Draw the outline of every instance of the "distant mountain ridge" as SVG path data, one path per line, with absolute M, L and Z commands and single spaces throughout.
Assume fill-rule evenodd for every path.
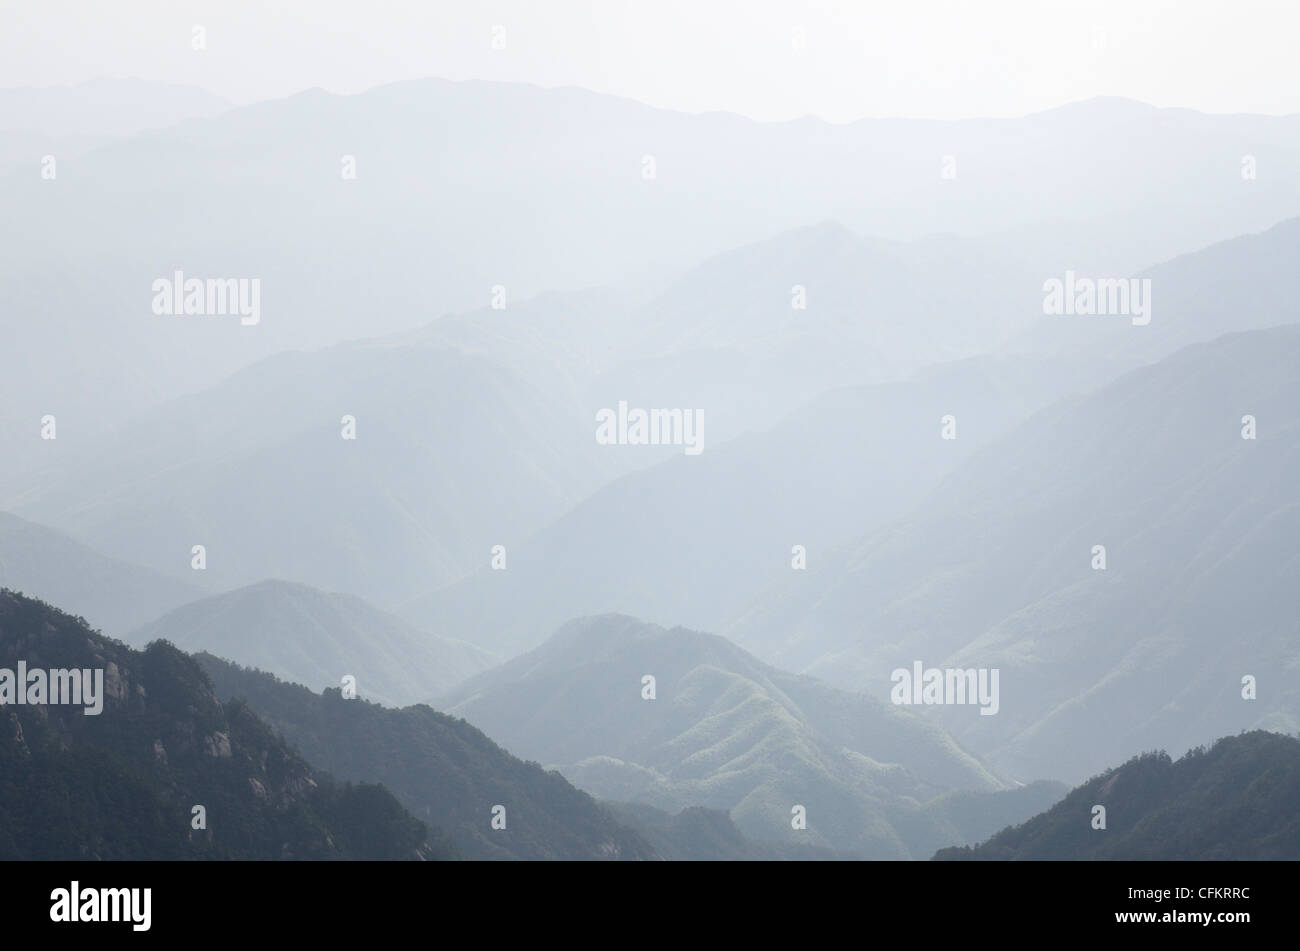
M 494 657 L 474 646 L 423 632 L 351 595 L 323 592 L 302 584 L 279 581 L 266 581 L 183 605 L 126 635 L 128 642 L 142 646 L 161 637 L 188 652 L 206 651 L 317 689 L 340 685 L 343 676 L 353 676 L 359 696 L 392 706 L 405 705 L 450 688 L 496 663 Z
M 117 636 L 171 608 L 205 595 L 205 589 L 197 582 L 139 566 L 100 553 L 55 530 L 0 511 L 0 585 L 57 605 L 83 616 Z
M 151 128 L 164 128 L 190 118 L 211 118 L 231 107 L 230 101 L 195 86 L 135 79 L 97 78 L 70 86 L 26 87 L 0 89 L 0 133 L 22 132 L 50 137 L 79 136 L 126 137 Z
M 835 549 L 920 505 L 973 452 L 1058 400 L 1104 388 L 1126 374 L 1233 331 L 1257 332 L 1300 322 L 1300 311 L 1285 279 L 1286 263 L 1300 255 L 1300 217 L 1157 265 L 1134 279 L 1152 282 L 1152 324 L 1134 327 L 1129 318 L 1043 315 L 1041 286 L 1052 270 L 1016 276 L 1008 262 L 978 244 L 937 239 L 905 246 L 855 235 L 831 222 L 711 258 L 646 305 L 642 347 L 660 355 L 608 369 L 591 387 L 594 393 L 677 394 L 667 405 L 708 406 L 709 447 L 697 458 L 675 455 L 610 482 L 513 548 L 512 572 L 478 571 L 397 605 L 396 611 L 414 623 L 506 651 L 534 647 L 538 634 L 572 617 L 617 611 L 653 621 L 728 632 L 766 590 L 796 592 L 807 587 L 789 568 L 793 545 L 803 546 L 810 564 L 843 557 Z M 959 314 L 967 318 L 966 335 L 980 325 L 991 353 L 919 368 L 904 380 L 891 377 L 911 354 L 951 352 L 975 346 L 943 331 Z M 953 307 L 921 294 L 889 293 L 914 275 L 939 268 L 947 253 L 959 261 L 950 270 Z M 821 303 L 794 317 L 776 288 L 780 272 L 815 272 Z M 719 438 L 716 410 L 743 403 L 752 430 L 734 439 Z M 853 351 L 855 339 L 892 353 L 877 366 Z M 1021 331 L 994 347 L 1000 311 Z M 954 419 L 955 439 L 939 439 L 941 420 Z M 825 253 L 816 266 L 798 255 L 813 248 Z M 902 343 L 928 334 L 938 341 L 930 347 Z M 768 347 L 782 358 L 759 356 Z M 755 370 L 771 358 L 768 374 Z
M 710 447 L 696 459 L 681 455 L 609 482 L 548 526 L 512 548 L 509 571 L 496 571 L 485 565 L 467 578 L 399 605 L 397 612 L 417 625 L 468 639 L 504 654 L 536 646 L 536 637 L 574 617 L 620 612 L 657 623 L 709 630 L 725 626 L 765 591 L 803 573 L 791 571 L 798 544 L 808 564 L 821 562 L 864 530 L 907 513 L 961 461 L 1037 409 L 1081 386 L 1103 364 L 1040 356 L 974 358 L 933 367 L 904 382 L 836 389 L 793 411 L 770 428 Z M 939 439 L 944 415 L 958 413 L 960 439 Z
M 316 353 L 285 353 L 263 361 L 212 388 L 162 405 L 131 420 L 110 437 L 80 441 L 78 459 L 20 496 L 19 513 L 56 525 L 92 546 L 161 570 L 190 571 L 192 545 L 206 547 L 205 582 L 213 588 L 234 588 L 274 577 L 358 595 L 382 608 L 457 577 L 490 560 L 493 545 L 509 545 L 557 516 L 620 470 L 595 442 L 584 415 L 562 395 L 545 393 L 501 367 L 446 348 L 360 342 Z
M 685 115 L 580 90 L 423 78 L 338 97 L 317 89 L 144 131 L 85 152 L 66 164 L 56 187 L 38 177 L 39 143 L 24 143 L 30 157 L 4 173 L 5 211 L 23 230 L 0 249 L 9 266 L 0 278 L 0 297 L 13 303 L 14 359 L 0 361 L 0 422 L 19 427 L 57 405 L 87 432 L 101 430 L 157 401 L 213 383 L 269 354 L 412 329 L 439 315 L 487 306 L 497 286 L 515 303 L 549 290 L 629 285 L 684 271 L 708 257 L 831 219 L 857 232 L 898 242 L 952 234 L 979 246 L 946 255 L 950 267 L 977 264 L 953 276 L 993 274 L 980 260 L 1010 259 L 1055 273 L 1070 267 L 1126 274 L 1231 236 L 1261 230 L 1300 213 L 1300 118 L 1216 116 L 1102 100 L 1073 109 L 1000 120 L 761 123 L 722 114 Z M 196 275 L 264 280 L 266 319 L 248 334 L 223 321 L 160 320 L 149 311 L 149 283 L 181 265 Z M 950 328 L 947 283 L 927 280 L 915 288 L 934 321 Z M 756 279 L 787 296 L 793 283 L 808 283 L 811 318 L 819 305 L 818 283 L 772 270 Z M 1236 164 L 1247 147 L 1270 172 L 1243 184 Z M 150 226 L 124 230 L 123 208 L 141 209 Z M 657 161 L 653 179 L 643 178 L 641 163 L 648 150 Z M 357 177 L 343 179 L 341 157 L 356 158 Z M 955 177 L 940 176 L 945 155 L 959 160 Z M 1029 307 L 1043 276 L 1024 289 Z M 182 200 L 193 217 L 168 214 Z
M 1297 658 L 1294 530 L 1299 513 L 1293 489 L 1300 475 L 1300 325 L 1233 334 L 1190 347 L 1097 390 L 1057 402 L 972 455 L 907 516 L 845 546 L 793 584 L 774 590 L 724 632 L 764 656 L 840 683 L 870 684 L 876 697 L 889 694 L 891 671 L 920 659 L 935 665 L 1001 669 L 1002 711 L 977 723 L 936 707 L 936 714 L 967 745 L 1014 775 L 1077 778 L 1114 757 L 1157 745 L 1184 750 L 1209 731 L 1231 729 L 1296 730 L 1300 698 L 1294 683 L 1283 677 L 1252 702 L 1241 697 L 1242 677 L 1293 668 Z M 1257 421 L 1257 439 L 1242 438 L 1251 423 Z

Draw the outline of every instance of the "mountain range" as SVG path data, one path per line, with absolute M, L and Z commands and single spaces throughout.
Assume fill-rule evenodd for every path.
M 150 570 L 100 553 L 63 534 L 5 512 L 0 512 L 0 585 L 61 606 L 65 610 L 89 618 L 118 636 L 170 609 L 203 596 L 206 589 L 179 576 Z
M 186 604 L 124 636 L 128 642 L 141 646 L 163 638 L 189 653 L 208 651 L 318 689 L 340 685 L 342 677 L 351 675 L 358 695 L 392 707 L 413 703 L 450 688 L 494 664 L 495 658 L 474 646 L 423 632 L 351 595 L 325 593 L 301 584 L 267 581 Z
M 933 708 L 964 744 L 1013 776 L 1075 778 L 1103 766 L 1107 757 L 1158 747 L 1186 749 L 1208 732 L 1258 728 L 1294 731 L 1298 697 L 1288 677 L 1275 675 L 1297 665 L 1293 532 L 1300 396 L 1294 369 L 1300 359 L 1300 326 L 1233 334 L 1186 349 L 1095 391 L 1061 400 L 978 451 L 908 515 L 849 543 L 793 584 L 772 591 L 725 633 L 759 654 L 881 697 L 889 696 L 891 671 L 922 661 L 928 666 L 1000 669 L 1003 697 L 998 716 L 970 718 L 957 708 Z M 1265 686 L 1245 700 L 1247 676 Z
M 486 307 L 501 287 L 507 307 L 546 291 L 662 283 L 712 256 L 828 220 L 888 241 L 920 243 L 912 262 L 887 254 L 864 272 L 921 304 L 944 354 L 972 331 L 947 317 L 996 297 L 1032 305 L 1044 278 L 1071 268 L 1120 276 L 1300 214 L 1300 182 L 1287 172 L 1300 152 L 1300 117 L 1216 116 L 1101 98 L 1015 119 L 950 121 L 883 119 L 836 125 L 813 120 L 761 123 L 726 114 L 684 115 L 577 89 L 426 79 L 392 84 L 345 97 L 314 89 L 281 99 L 230 108 L 219 102 L 167 107 L 178 121 L 166 128 L 141 128 L 148 120 L 117 123 L 124 133 L 68 160 L 55 180 L 41 179 L 37 156 L 1 171 L 0 211 L 24 226 L 4 243 L 0 296 L 11 302 L 14 345 L 0 364 L 1 435 L 28 456 L 27 429 L 45 414 L 66 415 L 70 432 L 97 433 L 158 402 L 214 384 L 265 356 L 413 329 L 440 315 Z M 263 318 L 250 328 L 234 318 L 162 319 L 151 312 L 152 282 L 178 269 L 194 277 L 260 280 Z M 893 309 L 898 298 L 877 300 L 870 284 L 840 283 L 861 300 L 839 305 L 814 277 L 773 269 L 756 276 L 752 291 L 788 303 L 793 283 L 808 284 L 807 323 L 845 307 Z M 50 110 L 50 91 L 18 90 L 6 94 L 11 127 Z M 70 129 L 92 136 L 110 114 L 82 90 Z M 131 92 L 141 103 L 171 101 L 168 86 Z M 891 333 L 922 333 L 921 322 L 899 315 Z M 1023 290 L 986 280 L 1000 274 L 1027 275 Z M 1266 173 L 1243 181 L 1242 156 L 1251 155 Z M 948 281 L 930 280 L 927 259 L 952 274 Z M 845 357 L 870 357 L 859 336 Z M 946 157 L 955 160 L 955 175 L 942 175 Z M 1018 316 L 1007 307 L 997 324 Z
M 540 647 L 472 678 L 435 702 L 453 715 L 466 717 L 514 753 L 554 766 L 572 782 L 604 799 L 640 802 L 671 813 L 693 805 L 728 811 L 738 828 L 747 838 L 840 849 L 868 858 L 925 857 L 934 841 L 961 842 L 960 832 L 923 807 L 953 789 L 980 792 L 991 802 L 1010 787 L 934 725 L 895 707 L 768 667 L 722 638 L 677 628 L 670 630 L 612 614 L 566 624 Z M 1019 806 L 1030 811 L 1052 801 L 1056 788 L 1042 788 L 1039 798 L 1020 796 Z M 806 829 L 793 824 L 795 807 L 803 807 Z
M 578 89 L 420 79 L 341 96 L 318 89 L 240 107 L 192 87 L 103 79 L 72 88 L 0 91 L 0 281 L 0 857 L 675 860 L 1290 858 L 1300 853 L 1291 816 L 1300 715 L 1296 531 L 1300 528 L 1300 310 L 1289 281 L 1300 243 L 1300 116 L 1209 115 L 1104 97 L 1014 119 L 757 122 L 724 113 L 689 115 Z M 13 696 L 4 665 L 103 669 L 103 715 Z M 598 422 L 615 409 L 690 414 L 699 440 L 606 438 Z M 248 314 L 213 295 L 195 313 L 159 314 L 158 283 L 182 276 L 253 291 Z M 968 674 L 994 691 L 979 704 L 896 687 L 926 670 Z M 1050 287 L 1105 283 L 1116 313 L 1053 312 Z

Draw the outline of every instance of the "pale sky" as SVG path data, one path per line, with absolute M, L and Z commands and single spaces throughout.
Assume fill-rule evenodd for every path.
M 1119 95 L 1163 106 L 1184 106 L 1208 112 L 1300 113 L 1300 3 L 1295 0 L 904 0 L 844 3 L 781 0 L 169 0 L 0 0 L 0 87 L 66 85 L 100 77 L 131 77 L 194 84 L 239 103 L 283 96 L 314 86 L 349 94 L 392 81 L 430 76 L 576 85 L 682 111 L 725 110 L 768 121 L 812 115 L 839 122 L 873 116 L 952 118 L 1019 115 L 1098 95 Z M 190 39 L 194 25 L 205 27 L 207 49 L 196 52 Z M 504 27 L 505 49 L 491 48 L 495 27 Z

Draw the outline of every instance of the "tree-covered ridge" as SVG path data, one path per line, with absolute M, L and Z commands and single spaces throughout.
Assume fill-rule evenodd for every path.
M 448 839 L 408 813 L 382 786 L 336 782 L 294 753 L 244 703 L 220 703 L 210 681 L 194 660 L 162 640 L 139 652 L 90 629 L 86 623 L 43 602 L 0 589 L 0 667 L 16 671 L 21 660 L 31 669 L 103 669 L 103 710 L 89 717 L 81 705 L 12 703 L 0 708 L 0 859 L 426 859 L 459 857 Z M 196 829 L 195 806 L 203 806 L 204 828 Z
M 653 859 L 662 857 L 636 832 L 619 823 L 588 794 L 574 787 L 563 776 L 512 756 L 471 724 L 421 704 L 394 710 L 358 699 L 345 699 L 337 688 L 320 693 L 206 654 L 194 655 L 211 678 L 220 697 L 240 697 L 304 756 L 339 777 L 383 782 L 413 814 L 446 830 L 467 857 L 481 859 Z M 493 807 L 504 806 L 505 828 L 492 828 Z
M 980 846 L 943 849 L 934 856 L 936 860 L 1063 859 L 1152 860 L 1297 860 L 1300 852 L 1300 738 L 1262 731 L 1254 731 L 1218 740 L 1210 748 L 1196 747 L 1175 762 L 1164 752 L 1145 753 L 1078 786 L 1056 806 L 1021 825 L 1005 829 Z M 1096 806 L 1105 807 L 1105 829 L 1096 828 Z

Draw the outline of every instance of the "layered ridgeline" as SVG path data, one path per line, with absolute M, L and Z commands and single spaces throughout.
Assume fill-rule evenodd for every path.
M 0 503 L 106 551 L 165 572 L 189 571 L 195 544 L 206 548 L 205 584 L 226 589 L 273 577 L 354 593 L 386 608 L 433 591 L 489 564 L 494 545 L 513 550 L 619 475 L 683 453 L 682 445 L 598 445 L 594 437 L 597 412 L 619 406 L 680 409 L 698 414 L 700 446 L 707 455 L 740 430 L 769 427 L 800 404 L 834 386 L 895 379 L 911 368 L 995 344 L 1021 290 L 1036 287 L 1040 266 L 1013 280 L 974 248 L 957 256 L 971 270 L 950 282 L 974 296 L 960 308 L 945 283 L 922 279 L 945 257 L 932 241 L 906 245 L 870 240 L 831 224 L 800 230 L 711 259 L 645 302 L 598 291 L 563 295 L 437 320 L 417 330 L 321 350 L 270 357 L 208 388 L 99 428 L 71 410 L 58 414 L 58 439 L 42 440 L 33 415 L 9 432 L 0 423 L 0 445 L 23 463 L 0 475 Z M 792 309 L 789 281 L 812 281 L 810 311 Z M 201 322 L 159 325 L 158 333 L 206 333 Z M 695 335 L 682 316 L 708 320 Z M 782 260 L 790 273 L 774 277 L 773 260 Z M 1008 370 L 1008 394 L 1022 373 Z
M 469 644 L 425 633 L 351 595 L 322 592 L 306 585 L 269 580 L 181 606 L 125 637 L 129 643 L 141 646 L 161 637 L 188 652 L 206 651 L 317 689 L 340 685 L 344 676 L 351 676 L 358 696 L 391 706 L 413 703 L 452 687 L 495 663 L 494 657 Z
M 91 618 L 117 636 L 174 607 L 202 596 L 206 592 L 197 583 L 106 556 L 59 532 L 0 511 L 0 586 L 58 605 L 75 614 Z M 192 572 L 197 580 L 203 577 L 198 572 Z
M 1135 327 L 1132 316 L 1039 315 L 1028 331 L 1015 340 L 1013 348 L 1075 356 L 1106 358 L 1123 363 L 1154 362 L 1190 344 L 1211 340 L 1226 333 L 1262 329 L 1300 321 L 1300 311 L 1288 278 L 1291 263 L 1300 255 L 1300 218 L 1289 218 L 1260 233 L 1244 234 L 1174 258 L 1141 271 L 1135 278 L 1150 284 L 1138 286 L 1141 302 L 1150 306 L 1150 323 Z M 1102 275 L 1073 266 L 1076 284 L 1102 277 L 1119 277 L 1128 275 Z M 1060 281 L 1064 291 L 1065 271 L 1042 275 Z M 1130 306 L 1139 299 L 1130 294 Z
M 517 755 L 553 765 L 577 785 L 605 799 L 635 801 L 672 813 L 690 805 L 728 811 L 742 834 L 755 840 L 836 848 L 867 858 L 926 857 L 933 842 L 969 842 L 1001 826 L 993 823 L 973 837 L 962 832 L 940 808 L 926 811 L 925 804 L 954 789 L 972 790 L 996 801 L 1005 785 L 932 723 L 877 701 L 770 668 L 722 638 L 680 629 L 669 630 L 621 616 L 602 616 L 567 624 L 541 647 L 470 680 L 437 703 L 482 728 Z M 1039 788 L 1040 800 L 1018 802 L 1024 816 L 1053 800 L 1056 790 Z M 803 807 L 807 828 L 796 829 L 797 807 Z
M 704 407 L 708 412 L 708 447 L 751 429 L 761 429 L 831 388 L 905 379 L 919 368 L 984 352 L 1033 319 L 1036 288 L 1043 270 L 1056 264 L 1048 251 L 1022 258 L 982 239 L 947 237 L 901 243 L 859 234 L 831 219 L 728 250 L 690 269 L 631 315 L 635 333 L 620 354 L 620 362 L 593 380 L 587 389 L 592 409 L 625 400 L 632 406 Z
M 1300 523 L 1295 491 L 1300 470 L 1300 326 L 1230 335 L 1189 348 L 1087 395 L 1059 402 L 976 454 L 904 519 L 868 534 L 764 600 L 728 632 L 747 647 L 787 664 L 888 699 L 894 670 L 913 666 L 1000 670 L 1001 708 L 996 716 L 971 717 L 967 706 L 932 706 L 964 744 L 1015 775 L 1080 778 L 1116 759 L 1151 748 L 1187 749 L 1207 735 L 1255 727 L 1291 731 L 1300 723 L 1300 693 L 1294 679 L 1278 675 L 1300 662 L 1295 619 L 1300 610 L 1295 539 Z
M 833 547 L 909 510 L 958 463 L 1036 409 L 1082 385 L 1093 374 L 1106 372 L 1104 364 L 1071 359 L 980 357 L 930 368 L 905 382 L 837 389 L 798 409 L 772 428 L 709 447 L 697 457 L 676 452 L 670 460 L 613 481 L 542 531 L 510 549 L 507 571 L 486 565 L 465 580 L 402 605 L 397 612 L 419 626 L 463 637 L 506 654 L 536 646 L 538 636 L 574 617 L 615 612 L 658 622 L 711 630 L 729 621 L 774 584 L 791 576 L 794 563 L 823 561 Z M 944 416 L 960 412 L 960 439 L 939 439 Z M 619 446 L 607 450 L 618 456 L 636 448 Z
M 487 563 L 493 545 L 509 545 L 557 517 L 610 477 L 617 459 L 598 451 L 585 412 L 476 357 L 433 347 L 357 343 L 310 354 L 288 353 L 260 362 L 211 389 L 154 408 L 95 441 L 63 421 L 58 442 L 81 447 L 76 461 L 24 494 L 18 513 L 54 525 L 97 548 L 164 572 L 190 572 L 194 546 L 204 545 L 203 578 L 218 590 L 276 577 L 356 594 L 383 607 Z
M 938 239 L 902 244 L 863 238 L 834 223 L 797 230 L 711 258 L 646 300 L 610 291 L 563 295 L 436 320 L 421 329 L 315 352 L 280 354 L 192 396 L 164 403 L 101 434 L 85 415 L 61 411 L 57 440 L 41 440 L 35 412 L 0 437 L 15 464 L 0 475 L 0 503 L 107 552 L 166 573 L 188 572 L 195 544 L 208 550 L 204 583 L 222 589 L 274 577 L 355 593 L 424 627 L 465 639 L 502 635 L 485 647 L 524 646 L 523 636 L 585 613 L 616 610 L 667 622 L 717 628 L 766 586 L 795 543 L 814 554 L 903 511 L 960 457 L 1049 400 L 1214 332 L 1219 286 L 1250 291 L 1244 323 L 1283 319 L 1291 307 L 1284 283 L 1261 280 L 1260 264 L 1294 257 L 1298 229 L 1291 223 L 1242 242 L 1227 242 L 1152 270 L 1154 317 L 1144 328 L 1116 318 L 1047 318 L 1041 314 L 1043 277 L 1063 272 L 1051 255 L 1012 261 L 974 240 Z M 702 413 L 702 455 L 685 457 L 681 446 L 596 445 L 595 414 L 622 404 Z M 907 383 L 828 393 L 830 388 L 895 380 L 921 365 L 996 345 L 1008 326 L 1038 321 L 1065 336 L 1021 341 L 1033 359 L 985 359 L 927 368 Z M 492 570 L 489 555 L 497 544 L 519 557 L 511 574 Z M 930 439 L 949 413 L 959 420 L 957 444 Z M 619 474 L 667 460 L 653 477 L 609 485 Z M 645 560 L 654 576 L 631 582 L 620 560 Z M 666 606 L 640 593 L 657 586 L 680 594 Z M 712 544 L 677 543 L 697 527 L 714 533 Z M 808 311 L 790 307 L 795 283 L 808 291 Z M 158 333 L 208 333 L 195 320 Z M 355 419 L 355 440 L 345 439 L 344 416 Z M 760 434 L 728 443 L 728 437 L 747 429 Z M 503 604 L 528 607 L 510 618 Z M 941 266 L 950 280 L 927 280 Z
M 121 79 L 97 78 L 69 86 L 9 88 L 0 90 L 0 137 L 23 133 L 74 140 L 129 136 L 145 130 L 169 127 L 190 118 L 209 118 L 229 108 L 231 103 L 196 86 L 131 78 Z
M 661 857 L 638 833 L 617 821 L 586 793 L 574 788 L 563 776 L 512 756 L 469 723 L 421 705 L 392 710 L 360 699 L 344 699 L 339 688 L 317 693 L 262 672 L 238 666 L 204 653 L 195 658 L 210 676 L 220 697 L 240 698 L 310 761 L 347 780 L 381 782 L 414 814 L 446 830 L 466 857 L 477 859 L 651 859 Z M 503 806 L 504 829 L 493 827 L 494 807 Z
M 1300 147 L 1297 117 L 1210 116 L 1107 98 L 1019 118 L 952 122 L 892 119 L 836 124 L 813 121 L 762 123 L 724 114 L 686 115 L 582 90 L 434 79 L 397 83 L 346 97 L 317 89 L 208 116 L 192 106 L 170 114 L 195 116 L 166 130 L 146 131 L 60 162 L 56 188 L 35 174 L 37 151 L 5 175 L 6 216 L 23 224 L 1 246 L 0 299 L 12 301 L 18 340 L 0 362 L 0 405 L 33 420 L 57 401 L 67 413 L 94 412 L 88 432 L 159 394 L 175 395 L 277 351 L 411 328 L 432 315 L 484 305 L 497 284 L 516 302 L 547 288 L 608 284 L 689 266 L 709 254 L 826 218 L 839 218 L 856 231 L 904 240 L 927 234 L 991 235 L 1020 255 L 1053 245 L 1062 267 L 1094 265 L 1122 272 L 1300 213 L 1295 157 Z M 257 277 L 263 281 L 262 319 L 252 333 L 225 321 L 161 321 L 149 311 L 149 283 L 179 265 L 198 278 Z M 1259 180 L 1243 184 L 1237 164 L 1246 142 L 1260 164 Z M 495 225 L 526 203 L 531 213 L 506 231 Z M 105 118 L 102 112 L 73 126 L 93 134 Z M 1077 142 L 1123 143 L 1123 148 L 1078 150 Z M 194 217 L 167 214 L 182 199 Z M 110 123 L 115 132 L 140 125 L 129 118 Z M 355 177 L 345 179 L 344 156 L 354 159 Z M 29 93 L 29 114 L 47 108 Z
M 450 347 L 508 368 L 547 393 L 561 389 L 579 396 L 590 420 L 598 410 L 626 401 L 631 407 L 690 407 L 706 409 L 705 447 L 713 447 L 745 431 L 765 428 L 797 406 L 832 388 L 904 379 L 918 368 L 983 352 L 1036 319 L 1041 275 L 1056 269 L 1056 259 L 1046 251 L 1025 260 L 979 239 L 949 237 L 900 242 L 860 235 L 833 219 L 742 245 L 702 261 L 658 287 L 546 294 L 499 310 L 484 309 L 444 316 L 417 330 L 386 339 L 393 345 L 423 344 Z M 639 466 L 682 451 L 681 447 L 629 446 L 619 454 Z M 947 280 L 930 279 L 941 268 Z
M 1175 762 L 1164 752 L 1143 754 L 1086 782 L 1048 811 L 1020 825 L 1004 830 L 979 846 L 943 849 L 934 856 L 940 860 L 1048 860 L 1071 859 L 1136 860 L 1300 860 L 1300 738 L 1260 730 L 1218 740 L 1209 748 L 1195 747 Z
M 0 590 L 0 857 L 7 859 L 421 859 L 458 857 L 447 838 L 411 815 L 382 786 L 341 784 L 304 762 L 242 703 L 219 703 L 210 682 L 194 660 L 162 641 L 140 653 L 89 629 L 84 622 L 37 600 Z M 78 696 L 68 679 L 48 676 L 48 671 L 90 671 Z
M 986 267 L 984 275 L 950 274 L 951 282 L 922 282 L 918 275 L 939 268 L 933 241 L 904 246 L 862 238 L 830 223 L 720 255 L 682 278 L 640 312 L 644 360 L 626 361 L 590 385 L 592 407 L 632 394 L 631 405 L 707 406 L 706 451 L 694 457 L 681 454 L 609 484 L 520 545 L 512 546 L 508 572 L 481 565 L 474 575 L 397 607 L 412 623 L 509 651 L 534 646 L 537 635 L 572 617 L 616 611 L 662 623 L 722 630 L 773 585 L 788 579 L 796 591 L 803 575 L 790 573 L 793 546 L 802 545 L 810 563 L 911 509 L 975 451 L 1057 399 L 1112 383 L 1120 374 L 1232 329 L 1260 328 L 1300 320 L 1283 264 L 1300 256 L 1300 218 L 1258 234 L 1219 243 L 1140 272 L 1136 280 L 1150 282 L 1151 323 L 1135 327 L 1130 317 L 1044 316 L 1042 283 L 1065 272 L 1055 259 L 1020 275 L 984 247 L 947 248 L 963 269 Z M 1008 352 L 925 367 L 905 380 L 870 386 L 843 385 L 893 378 L 918 362 L 996 342 L 1002 311 L 1033 327 L 1006 345 Z M 817 311 L 792 312 L 775 288 L 779 273 L 815 275 Z M 759 430 L 727 442 L 727 410 Z M 962 302 L 928 296 L 934 286 L 960 288 Z M 647 454 L 649 447 L 611 447 L 618 460 Z M 956 439 L 940 440 L 941 420 L 953 416 Z M 464 342 L 471 322 L 451 322 Z M 944 323 L 955 313 L 964 321 L 959 330 Z M 481 336 L 501 325 L 476 322 Z M 859 345 L 886 355 L 868 360 Z M 505 331 L 490 341 L 501 350 Z M 1223 300 L 1240 302 L 1227 314 Z M 509 332 L 531 340 L 522 327 Z
M 209 118 L 231 106 L 226 100 L 193 86 L 141 80 L 98 78 L 72 86 L 35 88 L 10 88 L 0 90 L 0 172 L 24 176 L 47 155 L 56 156 L 59 165 L 73 164 L 81 156 L 115 139 L 136 134 L 146 129 L 167 127 L 190 118 Z
M 995 123 L 867 122 L 844 127 L 753 123 L 730 116 L 683 116 L 581 91 L 425 80 L 340 98 L 318 90 L 135 136 L 69 161 L 55 188 L 24 168 L 5 177 L 8 216 L 23 223 L 23 237 L 5 246 L 0 298 L 14 302 L 0 364 L 0 505 L 67 531 L 115 555 L 171 571 L 178 546 L 169 529 L 179 516 L 226 546 L 210 569 L 219 588 L 278 576 L 361 594 L 386 609 L 483 564 L 483 544 L 505 544 L 565 512 L 604 478 L 582 479 L 605 461 L 556 470 L 546 452 L 565 437 L 525 410 L 554 392 L 520 367 L 578 367 L 587 378 L 576 427 L 589 445 L 593 410 L 616 403 L 708 408 L 706 441 L 759 425 L 830 386 L 894 379 L 917 365 L 993 346 L 1002 332 L 1041 316 L 1042 280 L 1067 270 L 1120 276 L 1227 235 L 1269 226 L 1300 209 L 1300 186 L 1285 170 L 1300 138 L 1297 118 L 1210 117 L 1107 100 Z M 386 396 L 359 410 L 346 372 L 332 393 L 294 375 L 303 362 L 279 360 L 283 391 L 255 375 L 221 387 L 226 375 L 277 352 L 356 339 L 408 332 L 450 311 L 480 332 L 472 352 L 533 384 L 508 388 L 505 413 L 473 382 L 489 375 L 472 361 L 461 373 L 429 361 L 421 370 L 363 361 L 357 371 Z M 186 279 L 260 281 L 256 326 L 241 325 L 242 315 L 154 315 L 152 283 L 180 269 Z M 394 473 L 378 503 L 372 477 L 339 471 L 303 437 L 302 426 L 335 436 L 341 415 L 357 414 L 362 441 L 380 415 L 412 446 L 370 443 Z M 560 320 L 542 329 L 501 320 L 540 289 L 595 286 L 662 289 L 663 293 L 601 295 L 594 320 L 565 321 L 567 310 L 589 307 L 587 294 L 551 303 Z M 305 507 L 320 517 L 299 550 L 244 545 L 210 515 L 234 506 L 266 525 L 283 511 L 284 537 L 306 528 Z M 338 571 L 313 554 L 341 535 L 340 563 L 367 517 L 401 560 L 392 578 L 372 576 L 365 557 Z M 139 426 L 121 424 L 157 401 L 217 385 L 217 397 Z M 1246 186 L 1207 143 L 1238 151 L 1245 139 L 1269 174 Z M 53 487 L 44 467 L 80 447 L 92 481 Z M 1118 163 L 1066 147 L 1080 138 L 1141 144 Z M 436 408 L 400 381 L 405 371 L 448 382 Z M 502 200 L 501 215 L 525 201 L 535 215 L 504 233 L 480 196 Z M 330 509 L 313 484 L 324 473 L 353 501 Z M 330 419 L 300 423 L 293 411 L 297 387 Z M 139 209 L 155 225 L 124 237 L 120 208 Z M 475 520 L 482 494 L 517 518 Z M 657 178 L 640 176 L 647 134 L 656 142 Z M 167 213 L 181 199 L 207 224 L 199 230 Z M 467 511 L 429 512 L 433 495 L 464 498 Z M 940 156 L 961 156 L 961 175 L 947 180 L 934 173 Z M 263 398 L 261 415 L 247 413 L 238 390 L 247 387 Z M 38 420 L 57 414 L 59 440 L 40 440 Z M 417 545 L 387 510 L 407 505 Z M 464 424 L 425 432 L 452 405 Z M 358 159 L 356 180 L 340 177 L 340 155 Z M 219 448 L 199 459 L 184 437 L 191 425 L 198 445 Z M 518 458 L 467 450 L 517 445 Z M 157 514 L 139 504 L 139 485 L 160 503 Z M 311 356 L 328 379 L 334 357 Z M 807 310 L 795 309 L 796 286 L 806 292 Z

